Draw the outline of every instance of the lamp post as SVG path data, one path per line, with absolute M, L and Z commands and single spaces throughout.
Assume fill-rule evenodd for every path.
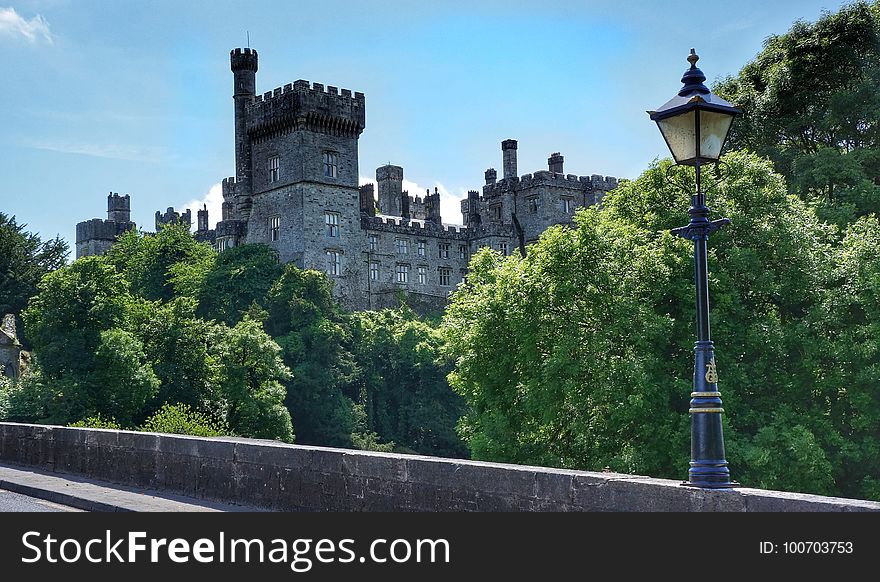
M 740 111 L 730 103 L 715 95 L 703 84 L 707 77 L 695 66 L 699 58 L 692 48 L 688 60 L 691 66 L 684 74 L 681 80 L 684 85 L 678 94 L 657 110 L 648 112 L 651 119 L 656 122 L 677 165 L 694 166 L 697 184 L 689 210 L 690 220 L 687 226 L 673 229 L 672 233 L 692 241 L 694 245 L 694 269 L 696 292 L 696 314 L 697 340 L 695 344 L 694 380 L 689 412 L 691 417 L 691 458 L 686 485 L 705 488 L 727 488 L 737 485 L 731 481 L 724 449 L 721 413 L 723 409 L 718 386 L 713 343 L 710 336 L 707 259 L 707 239 L 711 233 L 730 222 L 726 219 L 709 221 L 709 213 L 701 183 L 701 166 L 718 162 L 723 145 L 727 138 L 733 119 Z

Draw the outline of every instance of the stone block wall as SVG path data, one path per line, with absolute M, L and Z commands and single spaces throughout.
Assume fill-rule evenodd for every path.
M 406 455 L 291 445 L 270 441 L 224 438 L 215 439 L 123 431 L 5 423 L 0 423 L 0 461 L 141 487 L 152 488 L 204 498 L 289 511 L 787 511 L 880 511 L 880 503 L 746 488 L 722 491 L 687 488 L 676 481 L 610 473 L 596 473 Z

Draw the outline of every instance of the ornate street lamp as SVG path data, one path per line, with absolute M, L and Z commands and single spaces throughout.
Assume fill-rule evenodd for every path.
M 733 119 L 740 111 L 730 103 L 715 95 L 703 84 L 707 77 L 695 66 L 699 58 L 692 48 L 688 60 L 691 65 L 682 78 L 683 87 L 678 94 L 656 111 L 649 111 L 650 119 L 656 122 L 674 158 L 677 165 L 693 166 L 696 174 L 696 187 L 689 210 L 690 220 L 688 226 L 672 229 L 672 233 L 692 241 L 694 246 L 697 322 L 697 340 L 695 346 L 694 384 L 690 402 L 691 428 L 691 460 L 686 485 L 707 488 L 727 488 L 737 485 L 731 481 L 724 449 L 721 414 L 723 410 L 718 386 L 713 343 L 710 336 L 707 259 L 707 239 L 711 233 L 730 222 L 727 218 L 711 221 L 707 218 L 710 211 L 705 202 L 705 194 L 701 186 L 701 166 L 718 162 L 722 148 L 728 136 Z

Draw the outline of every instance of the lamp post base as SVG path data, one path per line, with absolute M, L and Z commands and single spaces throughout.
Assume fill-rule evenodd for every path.
M 693 488 L 706 489 L 714 489 L 721 490 L 732 489 L 741 487 L 741 484 L 737 482 L 717 483 L 712 484 L 696 483 L 690 481 L 681 482 L 681 486 Z
M 726 489 L 738 487 L 739 483 L 730 480 L 730 474 L 725 460 L 711 461 L 704 460 L 697 462 L 691 462 L 688 474 L 688 481 L 682 483 L 683 486 L 699 488 Z

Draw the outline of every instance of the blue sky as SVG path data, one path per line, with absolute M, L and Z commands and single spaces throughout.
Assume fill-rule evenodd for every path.
M 696 48 L 709 81 L 735 73 L 759 52 L 766 36 L 786 32 L 795 19 L 816 20 L 824 9 L 834 11 L 844 3 L 828 0 L 741 0 L 736 3 L 669 1 L 379 1 L 361 0 L 269 1 L 0 0 L 0 49 L 4 53 L 0 99 L 0 209 L 47 238 L 59 234 L 73 244 L 76 221 L 106 216 L 106 196 L 110 191 L 132 194 L 132 220 L 152 231 L 155 210 L 219 203 L 219 180 L 234 173 L 230 49 L 246 45 L 246 30 L 261 57 L 256 89 L 262 93 L 300 78 L 366 93 L 367 123 L 360 141 L 360 176 L 372 180 L 376 167 L 389 161 L 402 167 L 411 193 L 440 187 L 445 221 L 460 222 L 456 200 L 482 185 L 486 167 L 501 169 L 500 141 L 517 138 L 520 174 L 545 169 L 550 152 L 561 151 L 567 173 L 637 177 L 655 157 L 668 155 L 661 136 L 644 111 L 661 105 L 678 90 L 690 47 Z

